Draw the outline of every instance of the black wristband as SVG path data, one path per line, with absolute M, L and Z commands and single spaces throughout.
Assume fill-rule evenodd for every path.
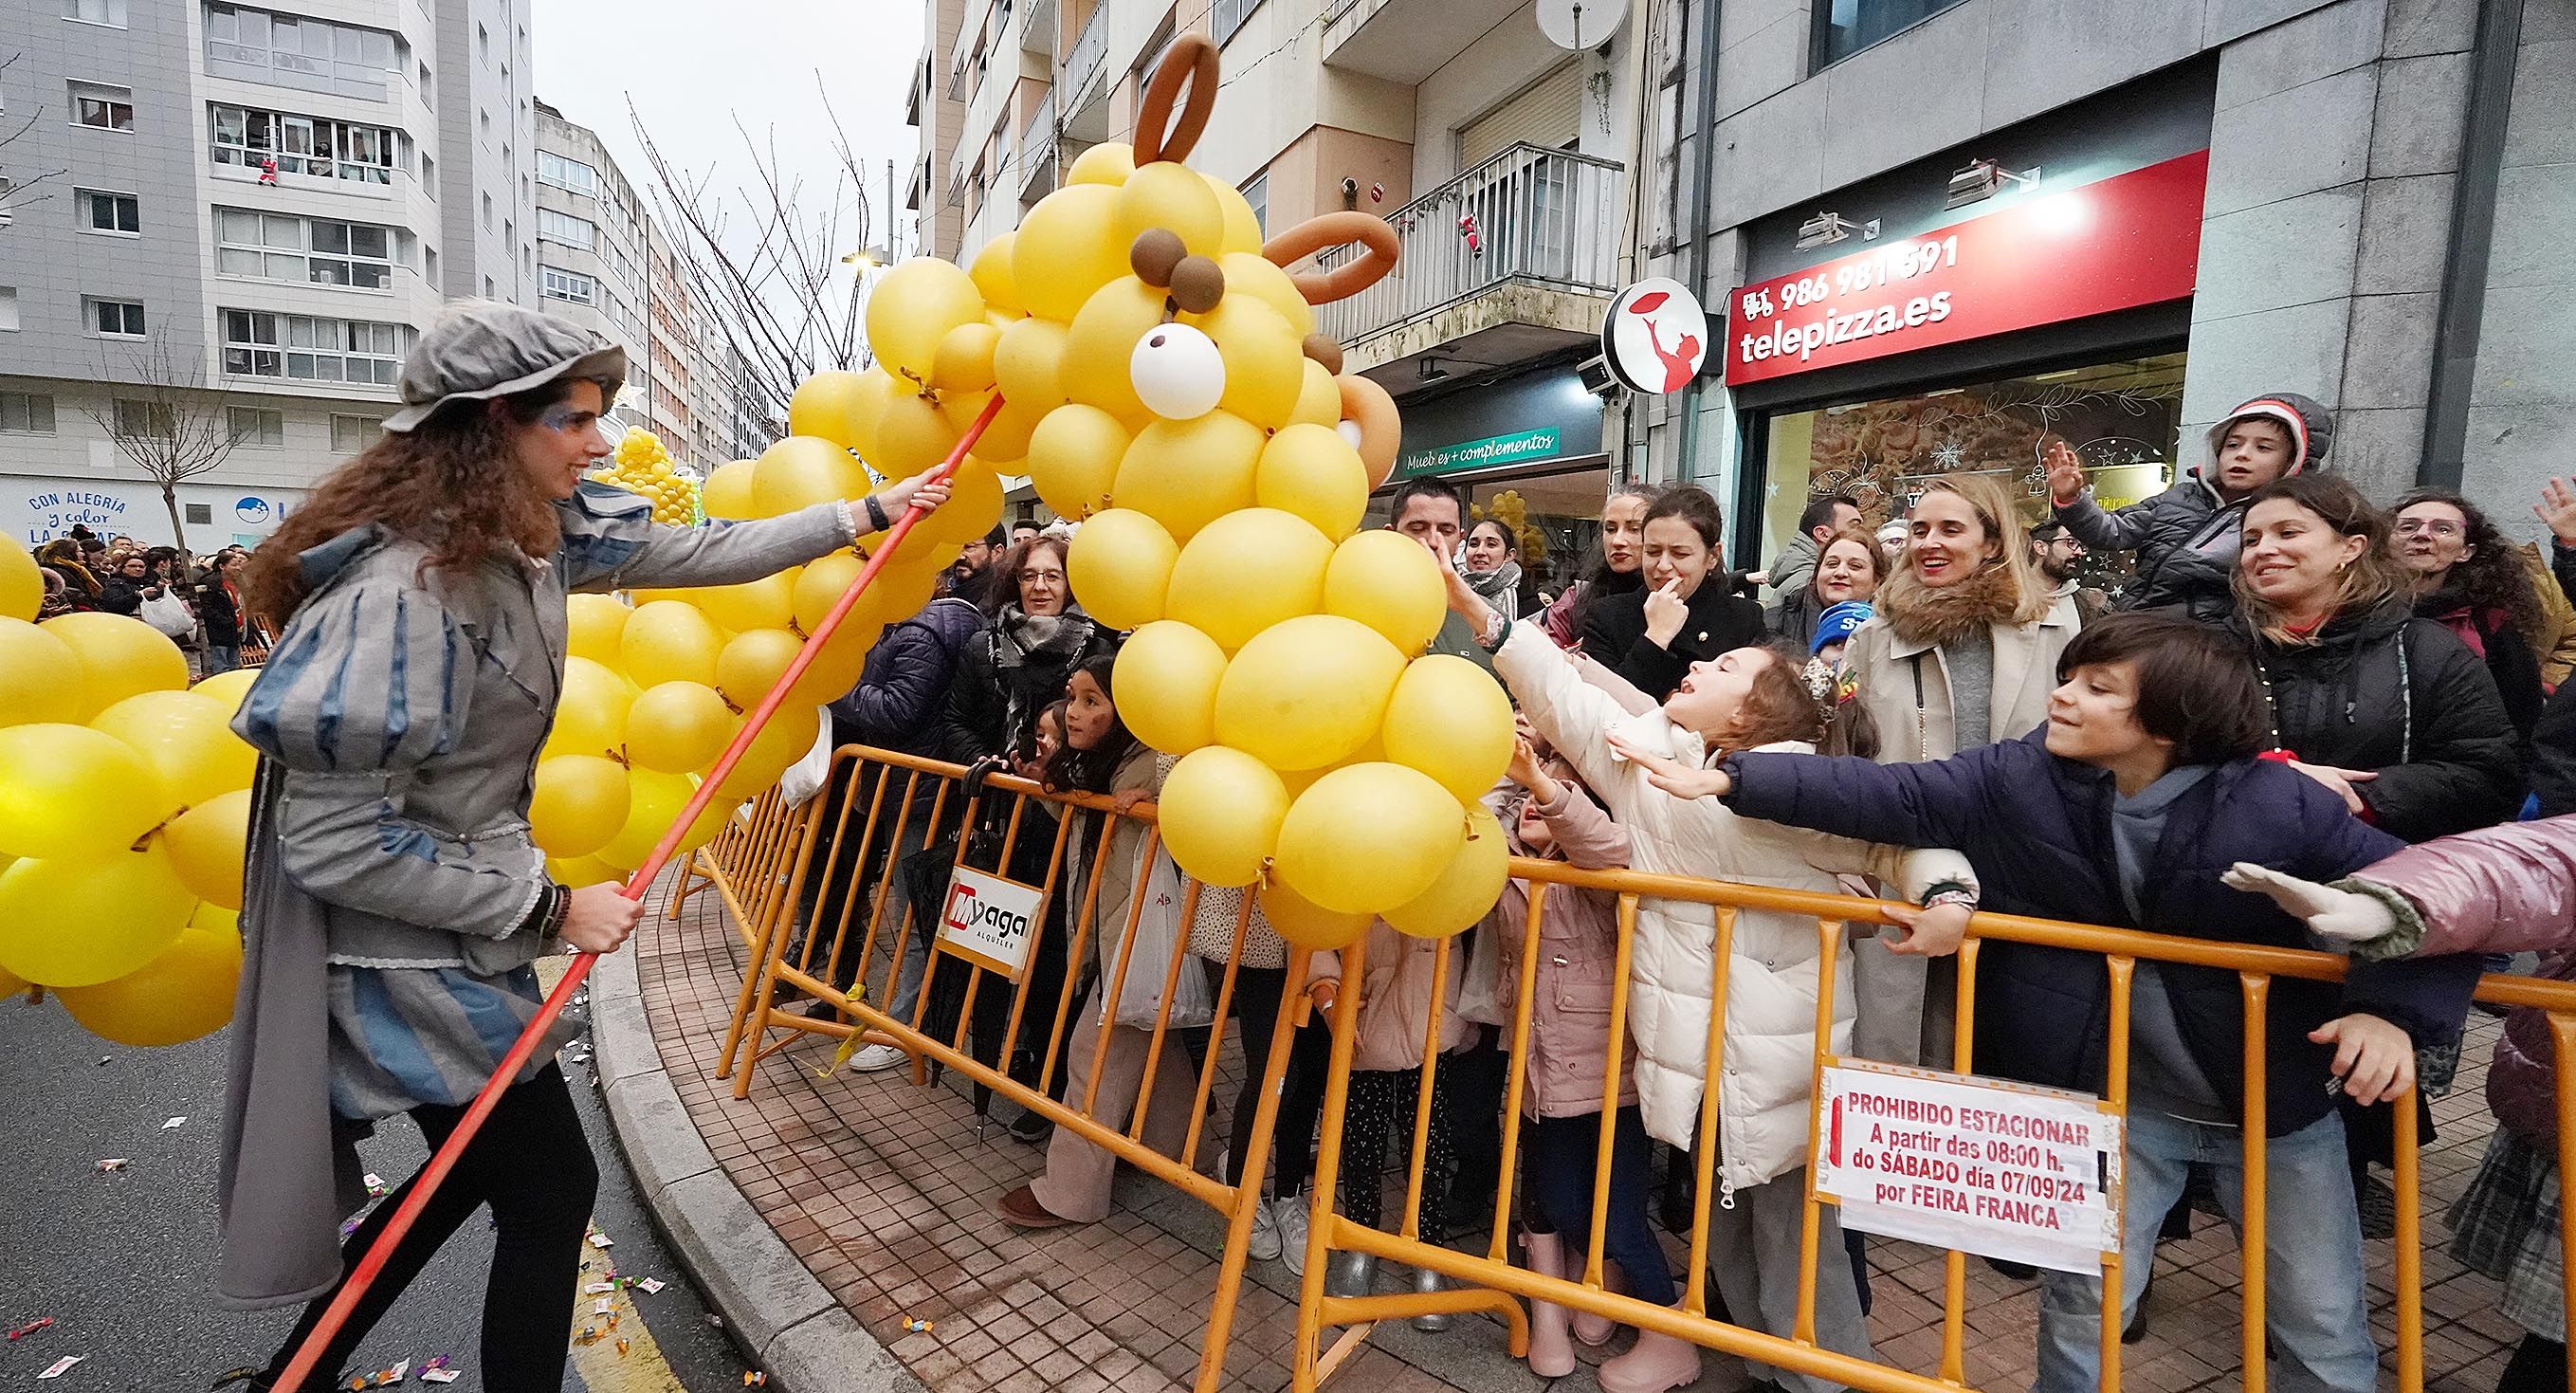
M 872 493 L 865 497 L 863 501 L 873 529 L 878 532 L 890 530 L 891 522 L 882 504 L 876 495 Z

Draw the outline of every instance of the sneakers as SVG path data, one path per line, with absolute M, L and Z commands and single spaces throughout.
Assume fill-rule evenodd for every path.
M 855 1073 L 868 1074 L 889 1070 L 907 1065 L 911 1057 L 893 1046 L 880 1044 L 867 1046 L 853 1053 L 846 1067 Z
M 1253 1212 L 1247 1254 L 1252 1260 L 1270 1260 L 1280 1258 L 1282 1250 L 1281 1234 L 1272 1203 L 1255 1196 L 1253 1203 Z
M 1279 1197 L 1270 1203 L 1281 1249 L 1280 1256 L 1289 1274 L 1302 1279 L 1310 1233 L 1310 1201 L 1307 1195 L 1300 1193 Z

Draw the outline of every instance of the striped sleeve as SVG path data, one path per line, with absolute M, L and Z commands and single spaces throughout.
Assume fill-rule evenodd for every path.
M 584 480 L 573 497 L 557 506 L 563 541 L 555 559 L 566 590 L 716 586 L 755 580 L 847 546 L 855 539 L 846 505 L 823 502 L 780 517 L 684 527 L 655 525 L 648 500 L 604 484 Z

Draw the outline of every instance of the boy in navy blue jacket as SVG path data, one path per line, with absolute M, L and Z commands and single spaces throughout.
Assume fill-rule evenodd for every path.
M 2265 727 L 2259 681 L 2241 651 L 2216 629 L 2152 614 L 2105 618 L 2067 646 L 2043 730 L 1940 761 L 1908 765 L 1786 754 L 1744 754 L 1702 771 L 1649 759 L 1652 781 L 1681 796 L 1721 796 L 1742 815 L 1885 843 L 1956 847 L 1976 865 L 1987 910 L 2254 944 L 2309 947 L 2300 924 L 2264 898 L 2221 883 L 2231 863 L 2246 860 L 2318 881 L 2346 876 L 2404 845 L 2353 818 L 2338 797 L 2294 770 L 2256 757 Z M 2378 1373 L 2364 1299 L 2361 1240 L 2334 1093 L 2371 1106 L 2411 1089 L 2415 1046 L 2455 1036 L 2479 967 L 2472 957 L 2352 963 L 2343 984 L 2275 979 L 2264 1041 L 2269 1176 L 2267 1314 L 2282 1390 L 2372 1390 Z M 2238 975 L 2229 970 L 2139 962 L 2132 988 L 2123 1315 L 2132 1316 L 2150 1273 L 2155 1232 L 2195 1161 L 2215 1164 L 2232 1216 L 2242 1197 L 2243 1037 Z M 1980 952 L 1976 1061 L 1981 1073 L 2098 1092 L 2106 1078 L 2109 974 L 2097 954 L 1989 940 Z M 2099 1281 L 2045 1272 L 2035 1390 L 2080 1393 L 2098 1382 Z M 1940 954 L 1958 946 L 1921 931 L 1896 951 Z

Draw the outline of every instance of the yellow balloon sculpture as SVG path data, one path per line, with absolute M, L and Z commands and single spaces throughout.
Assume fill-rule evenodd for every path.
M 19 859 L 0 872 L 0 966 L 32 983 L 53 987 L 80 987 L 113 980 L 141 967 L 175 941 L 200 901 L 180 878 L 167 850 L 154 838 L 137 850 L 117 850 L 94 855 Z
M 138 969 L 97 985 L 59 989 L 58 995 L 73 1018 L 96 1036 L 138 1048 L 172 1045 L 203 1037 L 222 1027 L 230 1018 L 243 957 L 243 942 L 234 913 L 209 906 L 201 909 L 168 947 Z
M 74 650 L 56 635 L 24 619 L 0 616 L 0 727 L 37 722 L 76 723 L 87 711 Z
M 1257 880 L 1291 808 L 1286 789 L 1272 767 L 1241 751 L 1211 744 L 1180 758 L 1157 796 L 1158 822 L 1165 845 L 1181 869 L 1209 885 L 1246 886 Z
M 162 790 L 181 805 L 195 805 L 224 792 L 250 787 L 258 753 L 229 729 L 233 713 L 218 702 L 187 691 L 151 691 L 126 698 L 96 715 L 90 727 L 121 739 L 141 753 L 160 776 Z
M 1299 796 L 1278 830 L 1275 871 L 1289 887 L 1322 909 L 1344 913 L 1387 913 L 1431 889 L 1463 844 L 1467 819 L 1459 801 L 1427 776 L 1397 763 L 1359 763 L 1330 772 Z
M 532 840 L 551 857 L 573 859 L 589 857 L 608 844 L 626 824 L 629 808 L 629 790 L 625 767 L 606 757 L 574 754 L 543 758 L 536 766 L 529 818 Z
M 1132 733 L 1149 747 L 1169 753 L 1183 754 L 1214 742 L 1216 694 L 1229 660 L 1217 642 L 1190 625 L 1174 620 L 1158 620 L 1139 627 L 1120 650 L 1113 675 L 1119 715 Z
M 0 729 L 0 855 L 74 859 L 104 855 L 127 848 L 176 810 L 177 800 L 146 756 L 115 736 L 83 726 L 35 722 Z
M 165 825 L 162 835 L 175 873 L 195 896 L 220 908 L 237 911 L 243 907 L 246 852 L 252 809 L 251 791 L 245 788 L 219 794 L 188 809 Z
M 39 625 L 71 648 L 76 660 L 83 719 L 138 692 L 161 690 L 181 691 L 189 685 L 188 661 L 172 640 L 138 619 L 101 612 L 82 612 L 58 616 Z
M 1429 887 L 1408 901 L 1382 912 L 1386 921 L 1401 932 L 1418 937 L 1437 938 L 1457 933 L 1479 922 L 1497 903 L 1509 876 L 1509 850 L 1497 818 L 1483 806 L 1468 809 L 1465 840 Z
M 31 554 L 13 537 L 0 534 L 0 617 L 31 623 L 38 612 L 44 592 L 43 577 Z

